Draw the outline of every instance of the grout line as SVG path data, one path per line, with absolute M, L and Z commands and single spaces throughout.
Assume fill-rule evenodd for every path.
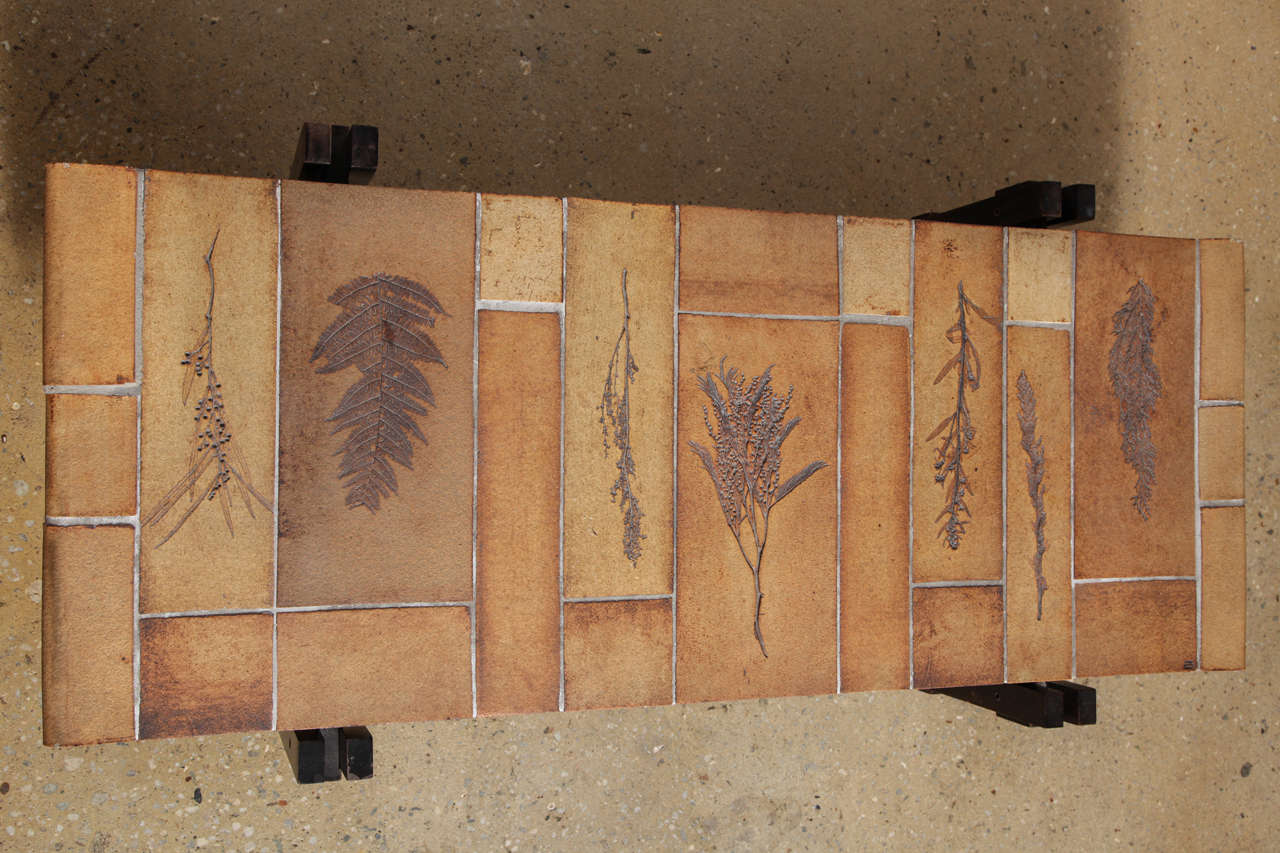
M 140 629 L 141 537 L 140 523 L 142 468 L 142 412 L 141 385 L 144 375 L 142 338 L 143 334 L 143 289 L 145 266 L 145 217 L 147 171 L 138 169 L 135 217 L 134 294 L 135 304 L 134 350 L 136 387 L 135 490 L 135 515 L 132 519 L 134 530 L 133 564 L 132 663 L 134 711 L 134 739 L 140 739 L 141 696 L 141 633 Z
M 839 315 L 835 318 L 845 323 L 907 327 L 911 326 L 912 322 L 911 317 L 899 315 L 887 315 L 850 313 Z M 818 319 L 831 319 L 824 317 L 819 317 Z
M 137 528 L 139 524 L 139 516 L 134 514 L 129 516 L 45 516 L 45 522 L 46 526 L 60 527 L 83 526 L 89 527 L 108 526 L 127 526 Z
M 1196 636 L 1197 640 L 1196 659 L 1197 669 L 1201 668 L 1203 643 L 1202 602 L 1203 594 L 1202 571 L 1203 565 L 1201 498 L 1199 439 L 1200 435 L 1198 411 L 1201 385 L 1201 247 L 1200 239 L 1195 240 L 1194 353 L 1193 411 L 1194 501 L 1196 506 L 1194 526 L 1195 546 L 1196 610 Z
M 1154 581 L 1199 581 L 1196 575 L 1162 575 L 1161 576 L 1133 577 L 1089 578 L 1077 578 L 1072 581 L 1074 585 L 1118 583 L 1130 583 Z
M 1009 682 L 1008 652 L 1008 598 L 1007 591 L 1008 569 L 1008 397 L 1008 329 L 1009 325 L 1008 308 L 1009 280 L 1009 227 L 1002 228 L 1002 323 L 1001 331 L 1002 363 L 1001 378 L 1002 382 L 1001 467 L 1001 534 L 1002 538 L 1001 567 L 1003 682 Z
M 1022 320 L 1015 320 L 1005 319 L 1006 326 L 1033 328 L 1039 328 L 1061 330 L 1070 330 L 1071 322 L 1042 321 Z M 1008 250 L 1006 237 L 1006 243 L 1005 252 L 1006 258 L 1005 262 L 1007 267 L 1007 258 Z M 1006 270 L 1006 288 L 1007 286 L 1007 269 Z M 1006 318 L 1007 316 L 1007 305 L 1006 307 Z
M 1199 408 L 1230 407 L 1243 407 L 1245 403 L 1241 400 L 1201 400 L 1197 403 Z
M 275 438 L 273 500 L 272 514 L 273 518 L 272 562 L 273 566 L 272 591 L 272 729 L 278 729 L 279 683 L 278 625 L 277 617 L 279 577 L 279 478 L 280 434 L 280 397 L 282 318 L 282 186 L 280 179 L 275 181 L 277 240 L 276 332 L 275 373 Z
M 840 319 L 840 315 L 795 315 L 773 314 L 756 314 L 736 312 L 697 311 L 693 310 L 680 310 L 676 313 L 683 315 L 756 319 L 777 320 L 812 321 L 836 321 Z M 879 316 L 877 315 L 865 315 L 869 316 Z
M 1003 587 L 1003 581 L 992 579 L 982 579 L 980 580 L 950 580 L 912 583 L 911 588 L 916 589 L 939 588 L 978 587 Z
M 842 611 L 841 605 L 842 583 L 842 504 L 843 396 L 843 322 L 837 326 L 837 362 L 836 366 L 837 394 L 836 502 L 835 621 L 836 694 L 842 693 L 842 633 L 841 629 Z M 838 310 L 843 311 L 844 263 L 844 216 L 837 216 L 837 268 Z
M 473 291 L 472 414 L 473 471 L 471 519 L 472 531 L 471 576 L 470 640 L 472 718 L 478 717 L 477 639 L 478 593 L 478 477 L 479 331 L 479 311 L 481 284 L 482 195 L 476 192 L 475 198 L 474 272 Z
M 559 373 L 560 386 L 559 439 L 559 480 L 558 535 L 559 539 L 558 558 L 559 659 L 558 710 L 563 712 L 565 708 L 565 635 L 564 609 L 565 597 L 564 545 L 565 495 L 564 467 L 565 455 L 565 414 L 566 404 L 565 391 L 566 317 L 562 310 L 559 314 L 560 348 Z M 562 281 L 562 301 L 567 293 L 568 218 L 568 197 L 561 198 L 562 227 L 562 261 L 561 265 Z
M 563 302 L 549 302 L 485 299 L 477 297 L 476 304 L 477 310 L 501 311 L 535 313 L 563 313 L 564 307 Z
M 673 599 L 673 594 L 644 594 L 607 596 L 564 597 L 564 604 L 585 604 L 635 601 L 663 601 Z
M 678 450 L 679 444 L 678 423 L 679 359 L 679 318 L 681 243 L 681 211 L 678 203 L 674 207 L 673 362 L 672 404 L 673 408 L 672 452 L 672 507 L 673 511 L 672 528 L 672 560 L 671 613 L 672 635 L 671 670 L 671 703 L 676 705 L 677 689 L 676 677 L 677 673 L 678 559 L 678 528 L 676 515 L 678 510 Z
M 1069 340 L 1069 462 L 1068 478 L 1069 498 L 1069 519 L 1070 527 L 1068 540 L 1071 587 L 1071 677 L 1075 679 L 1077 668 L 1077 632 L 1076 627 L 1075 576 L 1075 457 L 1076 433 L 1075 410 L 1076 334 L 1075 330 L 1076 312 L 1077 245 L 1078 233 L 1073 231 L 1071 239 L 1071 322 L 1068 330 Z
M 1241 507 L 1245 506 L 1245 499 L 1227 499 L 1199 500 L 1198 507 L 1202 509 L 1207 508 L 1236 507 Z
M 112 396 L 139 396 L 141 392 L 141 382 L 132 382 L 113 385 L 42 385 L 42 392 L 47 395 L 58 394 L 70 394 Z M 135 321 L 135 327 L 140 328 L 141 321 L 137 315 L 141 309 L 139 304 L 136 310 Z M 135 353 L 135 363 L 138 357 Z
M 909 362 L 908 367 L 909 396 L 908 497 L 908 529 L 907 534 L 908 556 L 908 687 L 914 690 L 914 540 L 915 536 L 914 517 L 914 449 L 916 435 L 915 412 L 915 343 L 914 339 L 916 223 L 912 220 L 910 226 L 909 254 L 908 309 Z
M 257 615 L 322 612 L 435 608 L 458 607 L 471 608 L 473 601 L 440 601 L 438 602 L 404 602 L 282 606 L 271 608 L 233 608 L 217 610 L 198 610 L 143 613 L 138 617 L 142 620 L 259 614 Z

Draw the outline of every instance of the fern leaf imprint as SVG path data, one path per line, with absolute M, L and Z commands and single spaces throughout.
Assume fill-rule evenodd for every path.
M 1149 519 L 1152 490 L 1156 484 L 1156 469 L 1157 449 L 1152 439 L 1150 420 L 1163 389 L 1159 372 L 1154 362 L 1155 316 L 1156 298 L 1144 280 L 1140 280 L 1129 289 L 1126 301 L 1113 316 L 1113 334 L 1115 338 L 1110 354 L 1108 369 L 1113 394 L 1120 404 L 1119 430 L 1122 438 L 1123 459 L 1136 472 L 1135 491 L 1130 502 L 1144 521 Z

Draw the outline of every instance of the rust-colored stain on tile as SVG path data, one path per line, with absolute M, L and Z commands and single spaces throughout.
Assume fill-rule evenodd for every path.
M 671 603 L 669 599 L 566 603 L 564 613 L 565 647 L 565 710 L 671 704 Z
M 1201 607 L 1202 634 L 1201 645 L 1202 667 L 1207 670 L 1236 670 L 1245 668 L 1247 588 L 1246 541 L 1246 511 L 1244 507 L 1215 507 L 1202 509 L 1202 536 Z
M 917 588 L 913 590 L 914 628 L 914 687 L 920 689 L 1000 683 L 1003 679 L 1003 611 L 1002 590 L 997 586 Z
M 1245 290 L 1243 244 L 1232 240 L 1200 240 L 1201 331 L 1201 358 L 1200 399 L 1244 400 L 1245 370 Z
M 466 607 L 417 607 L 281 613 L 278 617 L 278 726 L 279 730 L 361 725 L 371 721 L 402 722 L 471 716 L 470 618 Z
M 1077 675 L 1081 677 L 1190 670 L 1196 668 L 1196 585 L 1193 579 L 1079 584 L 1076 590 Z
M 1077 247 L 1075 366 L 1076 408 L 1075 494 L 1076 576 L 1084 578 L 1194 574 L 1194 398 L 1194 241 L 1079 232 Z
M 1199 411 L 1199 486 L 1201 500 L 1244 499 L 1245 426 L 1245 411 L 1243 406 L 1202 407 Z
M 140 733 L 142 738 L 172 737 L 270 729 L 272 712 L 272 616 L 267 613 L 146 619 L 140 622 L 141 703 L 140 708 Z
M 1023 321 L 1067 323 L 1071 321 L 1072 295 L 1072 232 L 1046 229 L 1009 228 L 1008 237 L 1008 316 L 1010 321 Z
M 910 681 L 909 580 L 909 504 L 907 491 L 910 432 L 910 357 L 908 329 L 902 327 L 850 324 L 843 326 L 842 362 L 841 591 L 841 686 L 844 691 L 905 688 Z
M 910 310 L 910 277 L 911 221 L 905 220 L 847 217 L 844 222 L 844 241 L 842 271 L 841 313 L 848 314 L 906 315 Z
M 689 311 L 830 316 L 839 312 L 837 222 L 834 216 L 737 210 L 711 207 L 686 206 L 681 208 L 680 309 Z
M 556 710 L 559 696 L 560 635 L 559 558 L 560 485 L 560 320 L 558 315 L 486 311 L 479 313 L 477 537 L 477 705 L 481 715 Z M 513 378 L 513 364 L 520 364 L 520 379 Z
M 563 212 L 561 199 L 552 198 L 484 194 L 481 199 L 480 294 L 482 299 L 546 302 L 560 302 L 562 297 L 563 253 Z
M 46 483 L 45 513 L 49 516 L 128 516 L 136 511 L 138 400 L 134 397 L 87 395 L 49 395 L 46 402 Z

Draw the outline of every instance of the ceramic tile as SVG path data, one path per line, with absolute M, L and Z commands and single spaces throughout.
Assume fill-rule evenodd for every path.
M 919 588 L 913 590 L 914 632 L 914 687 L 920 689 L 1001 683 L 1003 679 L 1003 606 L 1001 589 L 996 586 Z
M 1070 679 L 1072 664 L 1071 635 L 1071 416 L 1070 333 L 1052 329 L 1008 327 L 1007 438 L 1006 559 L 1008 679 L 1013 682 Z
M 46 434 L 45 513 L 49 516 L 131 516 L 136 509 L 138 398 L 94 395 L 48 395 L 46 402 Z
M 1078 232 L 1077 249 L 1075 365 L 1076 408 L 1075 491 L 1076 576 L 1083 578 L 1194 574 L 1194 470 L 1194 241 Z M 1126 460 L 1121 404 L 1113 385 L 1111 361 L 1124 352 L 1133 368 L 1115 373 L 1123 380 L 1122 396 L 1131 402 L 1130 439 L 1132 451 Z M 1158 372 L 1160 390 L 1152 408 L 1140 402 Z M 1149 338 L 1153 371 L 1142 369 L 1142 340 Z M 1118 335 L 1115 330 L 1121 310 L 1126 309 L 1124 332 Z M 1150 442 L 1141 437 L 1149 428 Z
M 275 449 L 275 370 L 277 261 L 275 184 L 271 181 L 150 171 L 147 176 L 143 292 L 143 360 L 145 375 L 141 403 L 141 611 L 164 612 L 269 606 L 271 602 Z
M 271 729 L 272 717 L 272 616 L 268 614 L 229 615 L 146 619 L 140 622 L 141 701 L 140 708 L 140 734 L 143 739 Z
M 1235 240 L 1200 240 L 1201 332 L 1201 356 L 1200 399 L 1243 400 L 1245 383 L 1245 277 L 1243 244 Z
M 132 527 L 45 527 L 42 602 L 44 630 L 42 648 L 43 735 L 46 745 L 71 745 L 133 740 L 133 558 L 134 532 Z
M 846 217 L 844 223 L 841 306 L 841 312 L 847 314 L 907 315 L 910 311 L 911 237 L 911 221 L 904 220 Z
M 672 478 L 674 255 L 674 208 L 574 200 L 569 201 L 565 376 L 565 594 L 570 597 L 663 594 L 671 592 L 673 511 Z M 625 447 L 629 451 L 633 470 L 624 479 L 618 466 Z M 621 278 L 626 271 L 625 311 Z
M 480 296 L 485 299 L 549 302 L 561 302 L 563 266 L 563 213 L 561 200 L 557 198 L 493 195 L 484 194 L 481 198 Z
M 462 601 L 471 598 L 473 450 L 473 364 L 475 228 L 475 196 L 466 194 L 285 182 L 282 191 L 283 270 L 280 425 L 279 603 L 286 605 L 377 602 Z M 348 394 L 380 365 L 389 366 L 387 384 L 416 377 L 427 386 L 408 393 L 379 392 L 383 411 L 399 428 L 378 427 L 378 440 L 359 446 L 370 456 L 347 463 L 346 448 L 359 427 L 329 420 Z M 325 354 L 316 350 L 326 329 L 348 313 L 356 315 L 375 292 L 380 303 L 401 305 L 426 321 L 398 312 L 361 333 L 391 335 L 407 344 L 379 361 L 340 363 L 343 328 Z M 371 419 L 370 400 L 345 413 Z M 342 465 L 355 464 L 365 473 L 343 479 Z M 379 277 L 382 283 L 358 290 L 351 282 Z M 330 300 L 350 284 L 346 308 Z M 393 357 L 410 365 L 397 371 Z M 428 388 L 435 405 L 423 403 Z
M 1202 638 L 1201 642 L 1202 668 L 1209 670 L 1236 670 L 1245 668 L 1247 589 L 1246 545 L 1246 511 L 1244 507 L 1218 507 L 1202 509 L 1202 577 Z
M 838 323 L 830 322 L 684 316 L 680 319 L 677 534 L 678 549 L 677 678 L 679 702 L 835 692 L 836 680 L 836 514 Z M 723 396 L 726 392 L 718 377 L 722 364 L 726 373 L 733 369 L 748 386 L 772 365 L 770 383 L 777 400 L 793 392 L 786 418 L 800 419 L 781 447 L 779 473 L 783 484 L 815 462 L 827 463 L 772 507 L 760 579 L 761 592 L 760 625 L 767 658 L 755 634 L 756 599 L 752 572 L 727 523 L 716 486 L 690 442 L 697 442 L 714 458 L 714 442 L 708 435 L 704 409 L 714 409 L 698 381 L 710 375 Z M 746 552 L 755 564 L 758 555 L 748 522 L 739 527 Z M 731 507 L 740 491 L 727 482 L 723 489 Z
M 523 314 L 501 311 L 483 311 L 479 313 L 477 536 L 477 699 L 480 714 L 548 711 L 557 709 L 559 694 L 560 638 L 560 318 L 554 314 Z M 512 364 L 521 365 L 516 378 Z
M 1081 677 L 1190 670 L 1196 667 L 1196 589 L 1194 580 L 1146 581 L 1079 584 L 1076 589 L 1077 675 Z
M 915 418 L 913 466 L 914 578 L 917 582 L 952 580 L 997 579 L 1001 576 L 1002 345 L 999 324 L 1002 316 L 1003 240 L 1001 229 L 923 221 L 916 223 L 914 310 L 914 392 Z M 964 452 L 957 452 L 959 427 L 965 412 L 972 432 Z M 951 331 L 961 321 L 961 289 L 964 299 L 963 320 L 972 349 L 963 350 L 957 333 Z M 976 381 L 961 383 L 960 363 L 956 360 L 962 351 Z M 941 483 L 936 476 L 947 468 L 953 469 Z M 956 475 L 962 470 L 966 481 L 962 489 Z
M 279 613 L 278 618 L 278 728 L 284 730 L 451 718 L 471 715 L 470 617 L 466 607 L 420 607 Z
M 1011 321 L 1023 321 L 1067 323 L 1071 321 L 1072 295 L 1072 232 L 1043 229 L 1010 228 L 1008 234 L 1008 316 Z
M 654 600 L 565 603 L 565 710 L 670 704 L 672 667 L 671 603 L 669 599 Z
M 115 384 L 135 380 L 135 276 L 137 173 L 129 168 L 59 163 L 46 166 L 43 339 L 44 343 L 44 384 Z
M 710 207 L 685 206 L 681 208 L 680 310 L 765 314 L 832 316 L 839 311 L 837 243 L 837 228 L 835 216 L 738 210 Z
M 1241 406 L 1203 408 L 1199 410 L 1199 484 L 1201 500 L 1244 499 L 1245 428 L 1245 409 Z
M 847 324 L 842 329 L 841 578 L 840 598 L 842 689 L 846 691 L 901 688 L 909 686 L 910 628 L 909 512 L 910 374 L 909 332 L 905 327 Z

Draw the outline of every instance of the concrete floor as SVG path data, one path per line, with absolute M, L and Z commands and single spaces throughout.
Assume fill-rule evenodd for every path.
M 1280 658 L 1277 527 L 1280 469 L 1272 452 L 1277 428 L 1280 204 L 1280 17 L 1273 2 L 902 2 L 850 10 L 834 4 L 648 3 L 633 13 L 593 0 L 434 4 L 384 3 L 25 3 L 3 0 L 0 18 L 0 516 L 6 548 L 0 558 L 0 732 L 0 849 L 283 848 L 402 850 L 503 849 L 1102 849 L 1273 849 L 1280 832 Z M 1249 669 L 1244 673 L 1098 679 L 1101 721 L 1095 728 L 1025 731 L 945 698 L 905 692 L 377 728 L 377 778 L 367 782 L 296 788 L 274 734 L 54 750 L 40 746 L 39 635 L 43 444 L 40 350 L 42 162 L 70 160 L 273 177 L 286 172 L 301 120 L 372 122 L 382 129 L 378 184 L 904 217 L 969 201 L 1019 178 L 1096 182 L 1102 230 L 1245 239 L 1248 276 Z

